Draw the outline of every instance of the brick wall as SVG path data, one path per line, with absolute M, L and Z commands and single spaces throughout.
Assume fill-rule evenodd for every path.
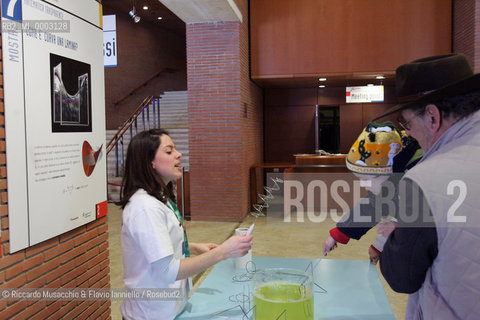
M 262 92 L 249 80 L 248 47 L 248 2 L 245 0 L 236 2 L 243 14 L 243 23 L 232 21 L 187 24 L 187 70 L 189 121 L 191 215 L 193 220 L 238 221 L 244 218 L 248 212 L 249 168 L 256 162 L 261 162 L 263 151 L 262 135 L 263 131 L 262 108 Z
M 480 0 L 456 0 L 454 3 L 454 36 L 453 51 L 456 52 L 465 54 L 473 68 L 475 73 L 480 72 Z
M 5 136 L 5 127 L 3 93 L 3 72 L 0 76 L 0 206 L 1 232 L 0 281 L 0 288 L 92 288 L 110 288 L 109 265 L 109 255 L 107 225 L 107 216 L 91 223 L 26 249 L 10 254 L 9 243 L 9 214 L 8 210 L 7 187 Z M 110 319 L 110 301 L 12 301 L 0 300 L 0 319 Z

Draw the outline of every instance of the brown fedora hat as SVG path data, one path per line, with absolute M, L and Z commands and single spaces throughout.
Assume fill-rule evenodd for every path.
M 445 98 L 463 94 L 473 91 L 480 88 L 480 74 L 474 75 L 472 70 L 465 56 L 461 54 L 445 54 L 418 59 L 406 64 L 399 66 L 396 70 L 396 93 L 400 104 L 396 105 L 380 116 L 375 118 L 373 121 L 402 110 L 409 108 L 413 109 Z

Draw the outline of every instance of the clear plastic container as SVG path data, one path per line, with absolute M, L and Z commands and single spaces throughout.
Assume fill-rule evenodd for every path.
M 299 270 L 284 268 L 271 268 L 257 271 L 253 278 L 254 293 L 253 300 L 254 305 L 253 320 L 270 320 L 274 319 L 303 320 L 313 320 L 314 316 L 314 307 L 313 280 L 311 275 L 303 271 Z

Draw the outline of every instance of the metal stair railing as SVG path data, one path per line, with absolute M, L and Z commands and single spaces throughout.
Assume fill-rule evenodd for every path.
M 160 96 L 147 96 L 139 106 L 123 124 L 116 134 L 111 138 L 106 147 L 106 152 L 107 156 L 113 149 L 115 152 L 115 176 L 118 177 L 123 175 L 125 154 L 124 141 L 124 136 L 127 131 L 129 131 L 130 140 L 139 130 L 140 125 L 140 131 L 148 130 L 151 128 L 150 115 L 150 108 L 152 108 L 153 128 L 160 126 Z M 139 116 L 141 121 L 139 126 Z M 119 147 L 120 149 L 120 157 L 119 154 Z M 108 165 L 107 170 L 108 172 Z

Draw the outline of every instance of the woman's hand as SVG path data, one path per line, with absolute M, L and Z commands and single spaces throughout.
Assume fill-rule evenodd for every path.
M 211 266 L 219 262 L 228 258 L 239 257 L 244 255 L 252 248 L 252 235 L 247 236 L 243 235 L 241 236 L 234 236 L 228 239 L 220 245 L 216 245 L 212 243 L 207 243 L 203 244 L 197 243 L 192 243 L 192 252 L 197 249 L 208 250 L 203 253 L 192 257 L 186 258 L 180 260 L 180 266 L 176 280 L 183 279 L 205 270 Z
M 254 239 L 252 235 L 244 235 L 240 236 L 233 236 L 225 241 L 218 247 L 222 252 L 224 259 L 245 256 L 251 248 L 253 244 L 252 239 Z

